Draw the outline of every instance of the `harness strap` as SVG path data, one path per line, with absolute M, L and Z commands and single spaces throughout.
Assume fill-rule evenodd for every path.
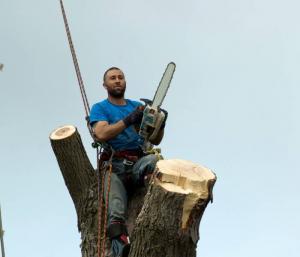
M 120 151 L 115 151 L 113 157 L 115 159 L 127 159 L 128 161 L 135 162 L 140 158 L 144 156 L 145 155 L 142 151 L 136 150 L 124 150 Z M 101 155 L 101 159 L 102 161 L 106 161 L 110 159 L 111 155 L 111 151 L 109 150 L 104 150 Z

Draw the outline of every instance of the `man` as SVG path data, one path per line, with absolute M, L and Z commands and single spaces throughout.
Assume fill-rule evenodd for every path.
M 128 256 L 129 248 L 128 236 L 125 224 L 125 215 L 127 208 L 127 196 L 129 188 L 143 186 L 146 179 L 153 173 L 158 157 L 152 154 L 145 155 L 141 149 L 144 140 L 139 136 L 135 128 L 140 125 L 143 115 L 142 103 L 124 98 L 124 94 L 126 89 L 126 81 L 123 73 L 118 67 L 112 67 L 105 72 L 103 78 L 103 85 L 108 94 L 108 98 L 100 102 L 93 105 L 90 116 L 90 123 L 93 128 L 94 133 L 99 141 L 108 143 L 115 152 L 112 160 L 113 172 L 111 176 L 111 182 L 109 195 L 108 212 L 108 234 L 112 243 L 112 251 L 115 257 L 124 256 Z M 165 124 L 164 122 L 158 136 L 150 143 L 159 144 L 163 136 L 163 129 Z M 105 181 L 105 193 L 107 190 L 107 175 Z

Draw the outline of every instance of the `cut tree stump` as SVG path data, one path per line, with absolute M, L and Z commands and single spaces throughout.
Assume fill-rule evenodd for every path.
M 176 160 L 162 160 L 158 162 L 152 179 L 147 189 L 139 188 L 128 202 L 128 224 L 131 240 L 131 248 L 129 257 L 195 257 L 197 243 L 199 239 L 199 227 L 202 216 L 207 205 L 212 198 L 212 191 L 216 178 L 215 174 L 210 170 L 204 167 L 188 161 L 174 159 Z M 51 144 L 67 187 L 75 206 L 78 220 L 78 228 L 81 234 L 81 251 L 83 257 L 97 257 L 98 215 L 98 188 L 97 175 L 87 156 L 77 129 L 73 126 L 67 125 L 54 130 L 50 135 Z M 105 256 L 112 256 L 108 248 Z

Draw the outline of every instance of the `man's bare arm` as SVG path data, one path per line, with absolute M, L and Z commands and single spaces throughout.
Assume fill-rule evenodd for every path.
M 104 142 L 109 140 L 115 137 L 119 134 L 125 129 L 132 125 L 134 125 L 140 123 L 142 119 L 143 115 L 143 111 L 137 108 L 122 120 L 118 121 L 117 123 L 113 124 L 110 125 L 107 121 L 99 121 L 95 124 L 93 128 L 95 136 L 97 137 L 99 141 Z
M 95 135 L 99 141 L 104 142 L 109 140 L 115 137 L 125 129 L 126 127 L 123 120 L 121 120 L 114 124 L 108 124 L 108 122 L 104 121 L 99 121 L 95 124 L 93 128 Z

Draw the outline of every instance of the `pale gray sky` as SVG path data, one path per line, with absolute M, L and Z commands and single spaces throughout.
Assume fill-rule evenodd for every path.
M 178 66 L 170 89 L 163 105 L 169 112 L 165 138 L 161 146 L 165 157 L 187 159 L 206 166 L 215 171 L 218 177 L 214 192 L 215 202 L 208 207 L 201 223 L 201 239 L 198 245 L 198 257 L 227 257 L 238 256 L 249 257 L 282 256 L 297 257 L 300 251 L 299 242 L 300 221 L 299 190 L 300 168 L 298 157 L 300 151 L 299 120 L 300 47 L 299 16 L 300 2 L 295 0 L 218 0 L 212 1 L 146 0 L 100 0 L 96 1 L 64 0 L 88 96 L 91 104 L 107 96 L 100 83 L 104 69 L 113 65 L 123 69 L 127 77 L 127 98 L 152 98 L 167 62 L 174 61 Z M 80 257 L 80 236 L 77 232 L 75 211 L 56 162 L 48 137 L 51 131 L 61 125 L 72 124 L 78 128 L 91 159 L 95 164 L 94 153 L 90 146 L 91 139 L 85 126 L 83 108 L 64 29 L 58 0 L 47 1 L 27 0 L 0 0 L 0 62 L 5 65 L 0 74 L 0 157 L 0 192 L 7 256 L 20 257 Z

